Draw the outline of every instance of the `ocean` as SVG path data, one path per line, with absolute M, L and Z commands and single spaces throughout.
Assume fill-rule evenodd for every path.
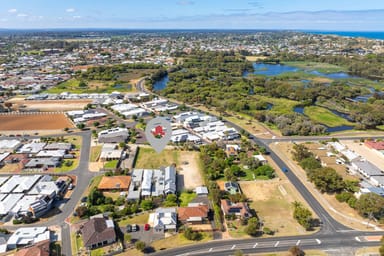
M 361 37 L 371 39 L 377 39 L 384 40 L 384 31 L 381 32 L 377 31 L 370 32 L 368 31 L 306 31 L 304 32 L 315 34 L 334 35 L 352 37 Z

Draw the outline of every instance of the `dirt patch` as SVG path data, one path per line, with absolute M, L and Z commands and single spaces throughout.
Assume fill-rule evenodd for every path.
M 22 110 L 22 109 L 26 110 L 37 109 L 41 111 L 65 111 L 83 109 L 87 104 L 92 102 L 92 100 L 85 99 L 83 100 L 41 100 L 31 101 L 16 99 L 11 99 L 10 102 L 14 103 L 13 109 Z
M 51 130 L 62 129 L 67 127 L 72 129 L 73 125 L 72 123 L 63 113 L 56 113 L 38 114 L 34 113 L 26 114 L 0 114 L 0 130 L 3 131 L 9 131 L 9 130 L 13 131 L 34 130 Z
M 199 154 L 200 153 L 196 152 L 181 151 L 179 155 L 179 161 L 180 165 L 178 167 L 178 175 L 179 173 L 178 179 L 183 179 L 183 184 L 181 184 L 180 183 L 179 190 L 181 185 L 183 185 L 184 188 L 189 189 L 193 189 L 199 186 L 203 186 L 203 180 L 201 175 L 200 168 L 198 163 L 199 159 Z
M 384 155 L 378 151 L 373 149 L 371 149 L 364 145 L 364 143 L 351 141 L 342 141 L 342 143 L 348 147 L 351 150 L 355 152 L 378 167 L 384 166 Z
M 310 233 L 301 227 L 293 217 L 293 208 L 292 204 L 295 200 L 301 202 L 306 205 L 304 201 L 294 192 L 294 188 L 287 180 L 281 180 L 277 178 L 277 179 L 267 181 L 247 182 L 240 182 L 240 185 L 243 192 L 252 202 L 250 205 L 256 212 L 258 216 L 263 222 L 265 227 L 267 227 L 276 232 L 275 235 L 280 236 L 304 234 Z M 284 215 L 284 219 L 280 217 Z

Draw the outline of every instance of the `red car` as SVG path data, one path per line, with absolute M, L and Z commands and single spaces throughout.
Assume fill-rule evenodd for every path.
M 147 231 L 150 229 L 150 225 L 149 224 L 145 224 L 144 226 L 144 230 Z

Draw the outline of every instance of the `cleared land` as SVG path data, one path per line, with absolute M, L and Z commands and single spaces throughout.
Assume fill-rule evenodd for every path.
M 258 216 L 263 222 L 265 227 L 267 227 L 275 232 L 275 236 L 282 236 L 304 234 L 308 233 L 298 223 L 293 217 L 293 208 L 292 204 L 295 200 L 301 202 L 306 205 L 299 196 L 291 184 L 287 181 L 277 179 L 266 181 L 240 182 L 240 185 L 243 192 L 252 202 L 249 207 L 255 210 Z M 284 215 L 284 219 L 280 217 Z
M 203 180 L 201 174 L 200 166 L 199 161 L 199 152 L 181 151 L 178 158 L 181 165 L 178 165 L 178 191 L 182 190 L 182 188 L 189 189 L 193 189 L 199 186 L 203 185 Z M 183 184 L 180 184 L 181 182 L 182 180 Z
M 158 168 L 162 166 L 168 166 L 172 164 L 176 164 L 178 167 L 179 163 L 179 159 L 180 151 L 174 150 L 166 149 L 159 153 L 156 152 L 153 148 L 149 147 L 139 147 L 138 152 L 137 159 L 135 163 L 135 168 Z
M 37 109 L 43 112 L 54 111 L 65 111 L 83 109 L 87 104 L 92 102 L 93 101 L 88 99 L 76 100 L 38 100 L 34 101 L 26 100 L 18 98 L 14 98 L 9 101 L 10 102 L 14 104 L 13 109 L 19 110 L 35 110 Z
M 12 131 L 35 130 L 53 130 L 62 129 L 67 127 L 69 128 L 73 128 L 73 124 L 70 121 L 65 115 L 61 113 L 53 114 L 38 114 L 33 113 L 29 114 L 4 114 L 0 115 L 0 131 Z
M 170 248 L 174 248 L 186 245 L 208 242 L 208 241 L 212 240 L 212 234 L 210 233 L 202 232 L 203 236 L 201 240 L 197 241 L 192 241 L 185 238 L 183 234 L 178 234 L 161 240 L 155 241 L 151 244 L 156 250 L 159 250 L 163 248 L 169 249 Z
M 354 124 L 343 118 L 336 115 L 329 110 L 321 107 L 315 106 L 309 106 L 304 108 L 304 113 L 312 120 L 330 127 L 334 127 L 344 125 L 354 125 Z

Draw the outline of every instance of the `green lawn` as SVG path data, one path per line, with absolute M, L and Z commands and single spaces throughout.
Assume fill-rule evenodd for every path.
M 290 61 L 282 63 L 282 64 L 296 67 L 306 70 L 311 71 L 315 71 L 315 70 L 322 73 L 330 73 L 345 72 L 348 70 L 344 67 L 341 67 L 336 65 L 325 63 L 314 62 L 302 61 L 293 61 L 289 62 Z
M 119 227 L 125 228 L 124 227 L 128 224 L 144 224 L 148 223 L 149 215 L 149 213 L 145 212 L 147 213 L 140 214 L 136 216 L 130 217 L 131 216 L 124 217 L 127 219 L 123 220 L 120 220 L 118 223 Z
M 179 197 L 180 205 L 180 206 L 185 207 L 183 206 L 188 206 L 188 202 L 189 204 L 197 195 L 194 193 L 192 193 L 182 192 Z
M 117 160 L 112 160 L 110 161 L 109 161 L 104 164 L 104 168 L 108 169 L 112 169 L 116 168 L 119 161 Z
M 94 256 L 101 256 L 105 255 L 105 251 L 104 248 L 99 248 L 97 249 L 91 250 L 91 254 L 89 255 Z
M 158 168 L 162 166 L 168 166 L 172 164 L 174 164 L 178 165 L 179 163 L 179 152 L 176 150 L 170 150 L 166 149 L 159 153 L 156 152 L 153 148 L 139 147 L 136 163 L 135 161 L 135 168 Z
M 77 168 L 79 163 L 80 154 L 77 151 L 76 154 L 76 158 L 72 159 L 63 160 L 63 161 L 60 167 L 55 168 L 54 171 L 56 173 L 63 173 L 71 171 Z M 68 162 L 70 162 L 71 160 L 72 164 L 68 166 L 65 164 Z
M 83 246 L 83 241 L 81 236 L 78 236 L 78 238 L 74 232 L 71 235 L 71 243 L 72 251 L 72 255 L 77 255 L 78 251 L 79 253 L 80 248 L 84 247 Z
M 334 127 L 344 125 L 353 125 L 353 123 L 352 123 L 347 120 L 336 115 L 329 110 L 321 107 L 315 106 L 309 106 L 304 108 L 304 114 L 307 115 L 310 119 L 314 121 L 325 125 L 329 127 Z

